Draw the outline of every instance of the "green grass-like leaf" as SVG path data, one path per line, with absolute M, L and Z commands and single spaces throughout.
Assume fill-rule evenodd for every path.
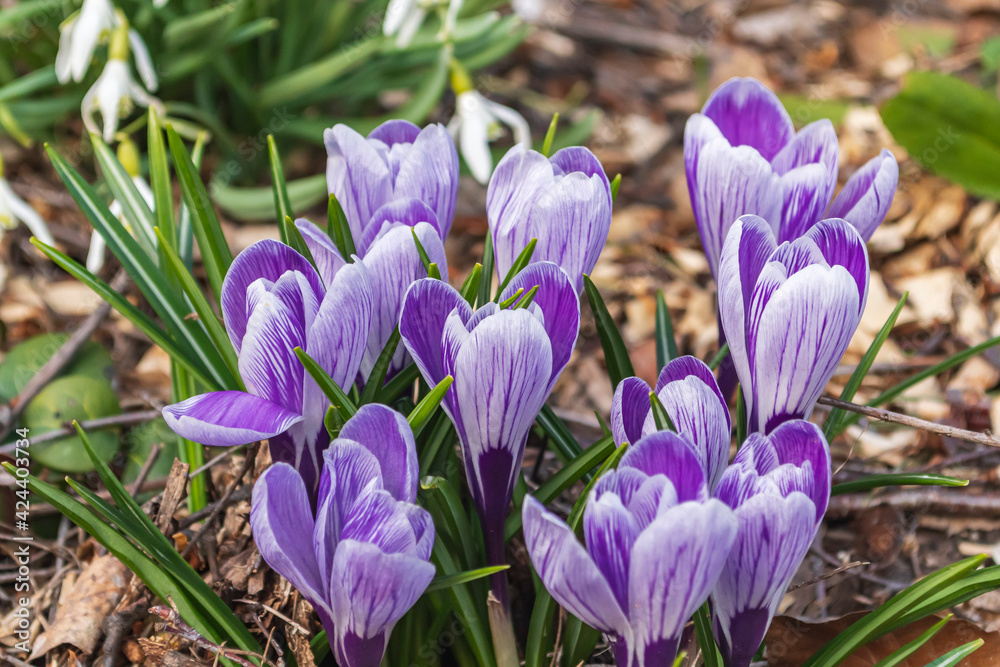
M 965 658 L 983 646 L 986 640 L 979 638 L 962 646 L 952 650 L 926 665 L 925 667 L 952 667 L 959 664 Z
M 152 231 L 155 224 L 155 218 L 147 203 L 136 187 L 131 177 L 121 164 L 113 151 L 96 134 L 90 134 L 96 160 L 104 177 L 105 182 L 122 209 L 122 215 L 131 225 L 136 238 L 150 260 L 157 257 L 156 245 Z
M 349 222 L 341 205 L 334 194 L 330 194 L 328 200 L 327 231 L 345 261 L 352 262 L 352 257 L 357 253 Z
M 658 371 L 663 369 L 667 363 L 678 357 L 679 353 L 676 341 L 671 317 L 662 290 L 657 290 L 655 320 L 656 327 L 655 332 L 655 339 Z
M 443 400 L 448 390 L 453 382 L 453 377 L 449 375 L 444 378 L 425 396 L 421 400 L 411 411 L 407 418 L 407 420 L 415 434 L 419 434 L 423 426 L 429 418 L 437 409 Z
M 896 667 L 902 663 L 911 655 L 930 640 L 934 636 L 949 622 L 953 615 L 949 614 L 944 618 L 934 624 L 918 637 L 892 653 L 892 654 L 875 665 L 875 667 Z
M 380 391 L 384 383 L 387 372 L 400 341 L 401 337 L 397 325 L 393 331 L 373 367 L 360 398 L 359 405 L 378 402 Z
M 493 574 L 510 569 L 510 565 L 501 565 L 485 567 L 474 570 L 465 571 L 450 575 L 435 577 L 429 585 L 425 592 L 432 592 L 446 589 L 458 585 L 488 577 Z
M 480 282 L 483 277 L 483 267 L 481 263 L 476 263 L 463 283 L 460 293 L 464 299 L 468 302 L 471 307 L 475 308 L 475 301 L 478 293 Z
M 872 475 L 856 480 L 833 485 L 831 489 L 831 495 L 839 495 L 873 490 L 879 488 L 908 485 L 958 487 L 966 487 L 970 481 L 941 475 L 914 473 L 898 473 L 895 474 Z
M 635 375 L 624 341 L 597 288 L 588 275 L 583 275 L 584 287 L 590 306 L 595 318 L 613 391 L 623 379 Z
M 487 233 L 485 238 L 483 255 L 481 264 L 482 266 L 482 278 L 479 284 L 477 300 L 476 303 L 480 306 L 484 305 L 492 300 L 492 285 L 495 269 L 495 253 L 491 234 Z
M 507 273 L 499 285 L 497 292 L 496 299 L 499 300 L 504 291 L 514 277 L 527 266 L 530 262 L 537 244 L 537 239 L 532 238 L 514 261 Z
M 356 414 L 357 408 L 354 403 L 342 388 L 338 386 L 324 369 L 300 347 L 295 347 L 294 352 L 306 370 L 317 383 L 328 399 L 341 415 L 345 422 Z

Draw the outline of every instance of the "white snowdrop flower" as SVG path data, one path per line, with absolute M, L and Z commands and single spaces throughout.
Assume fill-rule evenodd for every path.
M 47 245 L 53 245 L 54 241 L 45 221 L 23 200 L 14 193 L 9 183 L 3 175 L 3 162 L 0 158 L 0 238 L 6 230 L 14 228 L 18 222 L 23 222 L 29 229 L 34 236 Z
M 84 0 L 81 9 L 62 24 L 55 68 L 58 80 L 64 84 L 70 81 L 81 81 L 89 68 L 96 46 L 114 27 L 116 23 L 114 8 L 109 0 Z
M 477 91 L 471 88 L 471 82 L 463 72 L 456 76 L 453 69 L 453 86 L 457 94 L 455 115 L 448 125 L 448 129 L 458 145 L 460 151 L 474 177 L 482 184 L 486 184 L 491 176 L 493 164 L 489 143 L 502 135 L 502 125 L 506 125 L 512 130 L 515 142 L 529 148 L 531 144 L 530 128 L 521 114 L 510 108 L 487 99 Z

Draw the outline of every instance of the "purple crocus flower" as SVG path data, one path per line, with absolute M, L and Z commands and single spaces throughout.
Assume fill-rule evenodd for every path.
M 263 473 L 254 486 L 250 522 L 256 544 L 264 560 L 302 593 L 319 615 L 338 664 L 342 667 L 378 667 L 394 625 L 416 602 L 434 577 L 435 567 L 428 562 L 434 540 L 433 520 L 427 511 L 415 505 L 419 472 L 413 434 L 404 417 L 385 405 L 365 404 L 343 427 L 339 436 L 323 454 L 323 467 L 316 510 L 311 510 L 309 485 L 293 467 L 280 461 Z
M 694 114 L 687 122 L 684 140 L 685 164 L 689 194 L 703 244 L 714 278 L 718 279 L 721 248 L 734 221 L 742 215 L 755 214 L 767 219 L 780 243 L 798 238 L 823 217 L 844 217 L 868 239 L 887 214 L 898 182 L 898 167 L 892 154 L 885 150 L 854 175 L 825 215 L 837 183 L 838 143 L 832 124 L 827 120 L 814 121 L 796 134 L 790 117 L 775 94 L 754 79 L 733 78 L 718 88 L 706 103 L 701 114 Z
M 709 498 L 704 474 L 689 442 L 673 432 L 657 432 L 643 438 L 627 452 L 616 469 L 599 478 L 587 502 L 583 517 L 585 549 L 568 526 L 530 496 L 524 500 L 523 521 L 525 540 L 532 563 L 547 590 L 566 610 L 607 635 L 619 667 L 672 665 L 687 621 L 707 599 L 723 569 L 737 533 L 736 514 L 721 501 Z
M 416 362 L 424 379 L 433 386 L 450 374 L 455 380 L 441 403 L 454 424 L 463 449 L 469 487 L 483 525 L 490 564 L 504 563 L 503 541 L 504 521 L 521 464 L 527 436 L 534 420 L 571 355 L 579 330 L 579 302 L 575 289 L 566 274 L 555 264 L 543 262 L 528 266 L 513 279 L 500 299 L 507 299 L 521 289 L 539 288 L 529 307 L 502 309 L 492 301 L 474 312 L 458 291 L 440 280 L 426 279 L 415 282 L 405 296 L 399 326 L 403 343 Z M 503 573 L 494 578 L 494 589 L 499 598 L 506 601 Z
M 788 420 L 809 418 L 816 402 L 843 355 L 865 309 L 869 279 L 869 265 L 865 242 L 855 227 L 840 218 L 820 221 L 798 239 L 778 245 L 770 225 L 759 216 L 741 216 L 730 232 L 722 252 L 719 280 L 720 317 L 746 403 L 750 431 L 771 432 L 777 425 Z
M 612 204 L 610 184 L 601 164 L 589 150 L 583 147 L 571 147 L 560 150 L 550 158 L 518 144 L 510 150 L 499 163 L 490 181 L 487 196 L 487 211 L 499 278 L 503 279 L 518 256 L 533 238 L 538 239 L 531 261 L 551 261 L 561 266 L 574 281 L 578 294 L 583 288 L 582 275 L 592 270 L 606 241 L 611 222 Z
M 162 409 L 167 424 L 183 438 L 207 445 L 232 446 L 268 438 L 273 460 L 291 464 L 303 478 L 311 496 L 315 495 L 321 452 L 330 441 L 323 423 L 328 400 L 292 351 L 299 346 L 315 359 L 342 389 L 348 390 L 357 376 L 371 328 L 372 292 L 365 266 L 356 263 L 340 271 L 326 288 L 312 265 L 291 248 L 276 241 L 264 240 L 252 245 L 235 258 L 222 286 L 221 303 L 226 329 L 238 355 L 238 367 L 247 391 L 220 391 L 199 395 Z
M 738 527 L 735 541 L 711 597 L 714 633 L 727 667 L 749 667 L 791 581 L 815 537 L 829 501 L 831 485 L 830 455 L 822 432 L 813 423 L 797 420 L 781 424 L 769 435 L 752 433 L 743 444 L 718 485 L 715 496 L 735 511 Z
M 728 462 L 731 437 L 731 425 L 729 409 L 710 368 L 696 357 L 684 356 L 670 361 L 660 373 L 656 386 L 656 393 L 676 430 L 691 445 L 706 475 L 709 490 L 714 489 Z M 625 442 L 634 443 L 657 430 L 650 403 L 651 388 L 641 379 L 629 376 L 620 382 L 614 394 L 610 417 L 610 423 L 615 443 L 619 446 Z
M 363 238 L 359 240 L 357 250 L 371 282 L 373 298 L 372 327 L 361 366 L 361 377 L 366 380 L 398 323 L 404 295 L 411 284 L 416 280 L 428 277 L 413 237 L 415 233 L 430 260 L 437 264 L 442 280 L 448 281 L 447 260 L 436 215 L 425 203 L 413 198 L 401 198 L 384 205 L 372 216 Z M 327 234 L 307 219 L 295 221 L 326 283 L 332 281 L 345 262 Z M 398 346 L 387 373 L 387 380 L 391 378 L 410 362 L 404 346 Z
M 348 126 L 339 124 L 324 131 L 324 141 L 328 152 L 327 177 L 329 191 L 336 196 L 346 215 L 356 243 L 364 238 L 370 221 L 379 208 L 395 199 L 413 197 L 423 202 L 434 211 L 442 239 L 450 230 L 456 205 L 459 171 L 458 155 L 453 142 L 445 127 L 439 124 L 430 125 L 422 129 L 405 120 L 389 120 L 373 130 L 366 139 Z

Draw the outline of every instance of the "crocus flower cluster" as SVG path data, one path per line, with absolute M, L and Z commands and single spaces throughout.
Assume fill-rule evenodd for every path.
M 526 543 L 535 568 L 547 589 L 566 609 L 609 636 L 618 665 L 671 665 L 685 625 L 697 608 L 710 598 L 713 617 L 713 629 L 727 667 L 746 667 L 751 662 L 787 588 L 817 532 L 829 499 L 831 468 L 827 444 L 819 428 L 803 420 L 785 421 L 769 435 L 753 433 L 743 444 L 732 464 L 728 465 L 730 417 L 708 366 L 693 357 L 681 357 L 664 367 L 656 391 L 678 432 L 657 431 L 650 414 L 649 387 L 636 378 L 624 379 L 616 392 L 611 424 L 616 442 L 634 442 L 618 466 L 595 483 L 583 515 L 586 549 L 577 542 L 573 530 L 531 498 L 526 501 L 523 512 Z

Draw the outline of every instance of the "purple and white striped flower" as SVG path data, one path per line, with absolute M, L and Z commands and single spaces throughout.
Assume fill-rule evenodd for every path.
M 442 280 L 448 282 L 447 259 L 436 215 L 425 203 L 413 198 L 401 198 L 380 207 L 373 215 L 363 237 L 359 242 L 356 250 L 367 270 L 372 289 L 373 300 L 372 327 L 361 366 L 362 379 L 367 380 L 375 363 L 398 323 L 404 295 L 414 281 L 428 276 L 413 237 L 416 235 L 431 261 L 437 264 Z M 326 233 L 307 220 L 299 219 L 296 223 L 326 283 L 330 285 L 337 273 L 346 263 Z M 387 373 L 387 380 L 391 378 L 410 362 L 404 346 L 398 346 Z
M 798 239 L 778 245 L 770 225 L 759 216 L 741 216 L 730 232 L 722 252 L 719 277 L 720 318 L 746 402 L 749 431 L 771 432 L 780 423 L 795 419 L 807 419 L 845 351 L 865 309 L 869 280 L 869 264 L 865 243 L 855 227 L 842 219 L 821 220 Z
M 435 576 L 435 567 L 428 562 L 434 540 L 434 525 L 429 513 L 415 504 L 419 472 L 413 434 L 404 417 L 385 405 L 365 404 L 343 427 L 338 438 L 323 453 L 323 466 L 316 511 L 311 510 L 309 484 L 292 466 L 279 462 L 263 473 L 254 486 L 250 519 L 254 539 L 264 560 L 302 593 L 319 615 L 338 664 L 342 667 L 378 667 L 395 623 L 414 605 Z
M 292 349 L 300 347 L 316 360 L 342 389 L 348 390 L 356 379 L 371 329 L 372 292 L 365 266 L 357 262 L 341 270 L 326 288 L 311 263 L 292 249 L 276 241 L 264 240 L 252 245 L 235 258 L 222 286 L 221 302 L 226 328 L 238 356 L 238 368 L 247 391 L 219 391 L 199 395 L 162 409 L 167 424 L 183 438 L 207 445 L 232 446 L 268 438 L 273 460 L 290 464 L 301 474 L 311 498 L 315 496 L 322 451 L 330 441 L 323 422 L 328 402 L 315 381 L 305 371 Z
M 500 299 L 539 286 L 533 301 L 527 308 L 502 309 L 492 301 L 475 312 L 457 290 L 439 280 L 427 279 L 415 282 L 405 297 L 399 324 L 402 340 L 416 362 L 424 379 L 433 386 L 450 374 L 455 380 L 441 403 L 454 424 L 463 449 L 469 487 L 484 528 L 490 564 L 502 564 L 504 521 L 521 464 L 527 436 L 532 424 L 573 351 L 579 328 L 579 302 L 575 289 L 564 272 L 555 264 L 543 262 L 528 266 L 513 279 Z M 505 600 L 507 594 L 500 586 L 495 592 Z M 503 574 L 493 581 L 504 582 Z
M 497 166 L 490 180 L 487 195 L 487 212 L 499 276 L 502 281 L 518 256 L 533 238 L 538 239 L 531 261 L 551 261 L 562 267 L 575 283 L 578 294 L 583 288 L 582 274 L 591 272 L 606 241 L 611 222 L 612 204 L 610 184 L 601 164 L 589 150 L 583 147 L 571 147 L 560 150 L 550 158 L 519 144 L 510 149 Z
M 660 373 L 655 391 L 677 431 L 692 448 L 706 474 L 709 490 L 714 489 L 728 463 L 731 437 L 731 422 L 729 410 L 710 368 L 696 357 L 684 356 L 670 361 Z M 657 430 L 650 402 L 651 389 L 643 380 L 630 376 L 620 382 L 614 394 L 610 417 L 610 425 L 616 445 L 634 443 Z
M 430 125 L 422 129 L 405 120 L 389 120 L 378 127 L 365 138 L 347 126 L 339 124 L 325 131 L 324 140 L 328 152 L 327 179 L 329 192 L 337 197 L 347 217 L 356 245 L 365 237 L 370 223 L 379 208 L 397 199 L 411 197 L 420 200 L 434 212 L 441 239 L 446 236 L 451 226 L 456 204 L 459 173 L 458 155 L 451 137 L 445 127 L 439 124 Z
M 682 437 L 670 432 L 657 432 L 643 438 L 626 453 L 617 469 L 599 479 L 587 501 L 583 519 L 586 548 L 579 543 L 572 529 L 530 496 L 524 500 L 523 521 L 525 540 L 532 563 L 547 590 L 566 610 L 607 635 L 619 667 L 672 665 L 687 621 L 708 598 L 725 564 L 737 532 L 736 514 L 722 502 L 709 497 L 704 472 L 691 447 Z
M 831 463 L 826 441 L 818 427 L 806 421 L 796 420 L 781 424 L 769 435 L 752 433 L 743 444 L 716 489 L 715 496 L 734 511 L 739 524 L 736 538 L 711 597 L 714 633 L 727 667 L 749 667 L 791 581 L 815 537 L 829 501 L 831 484 Z
M 843 217 L 856 227 L 867 240 L 883 220 L 892 201 L 898 179 L 898 165 L 886 149 L 853 176 L 835 201 L 830 205 L 837 182 L 839 148 L 834 128 L 828 120 L 815 121 L 795 134 L 792 121 L 776 95 L 754 79 L 733 78 L 718 88 L 706 103 L 701 114 L 694 114 L 686 124 L 684 143 L 686 176 L 693 210 L 712 273 L 718 279 L 721 249 L 731 226 L 741 215 L 754 214 L 768 220 L 779 242 L 795 240 L 823 217 Z

